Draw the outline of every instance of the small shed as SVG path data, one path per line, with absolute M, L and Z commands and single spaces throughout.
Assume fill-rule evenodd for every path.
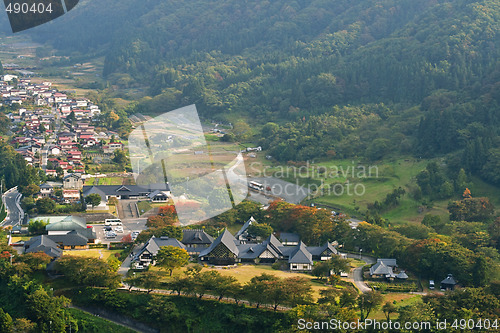
M 441 290 L 453 290 L 457 282 L 452 275 L 453 274 L 448 274 L 448 275 L 445 279 L 441 281 Z
M 404 270 L 403 270 L 399 272 L 400 273 L 395 276 L 397 277 L 395 278 L 404 280 L 408 279 L 408 275 L 406 274 Z

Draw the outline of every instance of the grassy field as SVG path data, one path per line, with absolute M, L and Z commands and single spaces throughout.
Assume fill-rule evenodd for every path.
M 367 205 L 377 200 L 382 201 L 388 193 L 399 187 L 408 187 L 411 183 L 413 179 L 421 170 L 425 168 L 426 162 L 412 159 L 401 159 L 395 161 L 383 163 L 375 165 L 366 165 L 350 160 L 346 160 L 326 162 L 319 163 L 315 165 L 315 169 L 326 168 L 328 175 L 323 178 L 319 177 L 312 177 L 313 179 L 322 180 L 325 185 L 339 184 L 333 189 L 325 190 L 325 195 L 310 201 L 329 205 L 340 209 L 352 215 L 357 215 L 367 209 Z M 398 218 L 403 216 L 407 218 L 414 218 L 418 216 L 418 203 L 411 199 L 407 193 L 401 202 L 401 213 L 395 212 L 391 218 Z
M 32 238 L 30 237 L 32 236 L 13 236 L 11 240 L 11 243 L 16 243 L 22 241 L 26 241 Z
M 153 207 L 149 201 L 138 201 L 137 204 L 139 211 L 141 215 L 147 212 L 153 208 Z
M 395 300 L 396 302 L 394 305 L 398 308 L 404 306 L 410 305 L 420 300 L 422 296 L 418 294 L 400 293 L 387 293 L 383 295 L 384 299 L 383 300 L 382 305 L 388 302 L 393 303 Z M 377 311 L 370 314 L 369 318 L 373 319 L 377 319 L 381 320 L 386 318 L 383 312 L 380 307 Z M 392 313 L 390 316 L 391 319 L 397 319 L 398 315 L 397 313 Z
M 313 297 L 317 300 L 319 297 L 319 291 L 328 287 L 315 281 L 316 277 L 302 273 L 296 273 L 272 269 L 270 266 L 264 265 L 252 265 L 240 265 L 236 267 L 227 269 L 221 268 L 205 267 L 204 270 L 217 270 L 221 275 L 228 276 L 232 276 L 236 278 L 238 282 L 244 284 L 250 281 L 252 277 L 260 275 L 264 273 L 276 276 L 280 278 L 300 277 L 304 277 L 310 280 L 313 291 Z M 186 269 L 184 268 L 180 269 L 174 270 L 174 275 L 181 274 Z M 151 267 L 152 270 L 158 271 L 159 267 Z
M 87 186 L 96 185 L 122 185 L 125 178 L 121 177 L 107 177 L 99 178 L 95 177 L 97 178 L 90 178 L 85 181 L 85 185 Z
M 97 249 L 89 249 L 85 250 L 65 250 L 63 251 L 63 255 L 67 255 L 84 257 L 88 257 L 101 258 L 105 260 L 111 255 L 120 254 L 122 250 L 117 250 Z
M 383 201 L 388 193 L 401 186 L 406 190 L 406 194 L 400 199 L 400 204 L 396 207 L 383 213 L 382 216 L 392 223 L 419 223 L 427 213 L 438 215 L 445 221 L 450 217 L 447 208 L 450 199 L 432 202 L 429 206 L 425 206 L 411 197 L 411 189 L 416 186 L 415 176 L 432 160 L 422 160 L 408 157 L 390 161 L 384 161 L 377 164 L 369 165 L 356 160 L 331 160 L 294 166 L 276 165 L 264 159 L 263 154 L 258 154 L 256 159 L 246 159 L 247 174 L 260 175 L 265 171 L 265 176 L 274 176 L 294 183 L 298 180 L 299 184 L 314 190 L 319 187 L 318 195 L 306 199 L 303 203 L 307 205 L 313 203 L 330 207 L 348 214 L 352 217 L 362 218 L 367 209 L 367 205 L 376 201 Z M 470 181 L 470 186 L 473 196 L 488 196 L 496 207 L 500 207 L 500 189 L 483 181 L 474 176 Z

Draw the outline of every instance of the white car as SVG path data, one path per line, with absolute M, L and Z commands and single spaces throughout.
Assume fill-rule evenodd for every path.
M 118 235 L 113 231 L 110 231 L 106 233 L 105 236 L 107 238 L 114 238 Z
M 123 227 L 122 226 L 118 226 L 114 228 L 114 231 L 117 233 L 123 233 L 124 231 Z

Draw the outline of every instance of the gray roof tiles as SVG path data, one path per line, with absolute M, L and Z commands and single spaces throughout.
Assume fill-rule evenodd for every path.
M 59 257 L 62 255 L 63 251 L 59 249 L 57 244 L 45 235 L 33 237 L 24 244 L 26 253 L 43 252 L 52 257 L 53 258 Z
M 370 275 L 393 275 L 393 271 L 391 267 L 386 265 L 385 265 L 383 261 L 378 261 L 377 263 L 370 268 Z
M 221 243 L 228 248 L 231 252 L 237 256 L 238 256 L 239 252 L 238 248 L 236 244 L 236 240 L 232 234 L 226 229 L 225 229 L 223 233 L 210 245 L 211 246 L 200 253 L 200 256 L 205 256 L 209 254 L 215 247 Z
M 213 243 L 214 239 L 213 237 L 208 234 L 203 230 L 199 229 L 183 229 L 183 234 L 182 243 L 187 244 L 185 245 L 192 244 L 206 244 L 208 245 Z
M 307 249 L 305 245 L 301 240 L 298 245 L 294 248 L 294 250 L 290 255 L 288 262 L 292 264 L 313 264 L 312 255 Z

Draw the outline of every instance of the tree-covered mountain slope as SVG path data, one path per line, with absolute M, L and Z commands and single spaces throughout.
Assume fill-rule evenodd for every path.
M 268 125 L 260 141 L 279 161 L 302 160 L 334 154 L 341 157 L 360 156 L 376 160 L 389 154 L 408 153 L 426 157 L 453 153 L 450 165 L 461 166 L 472 172 L 480 172 L 485 165 L 496 166 L 494 150 L 498 147 L 500 54 L 500 2 L 493 0 L 382 0 L 338 1 L 316 0 L 309 1 L 213 0 L 178 1 L 128 0 L 85 1 L 64 17 L 30 32 L 36 40 L 49 43 L 75 56 L 105 54 L 104 76 L 115 85 L 139 84 L 148 86 L 149 96 L 133 104 L 130 112 L 160 113 L 194 102 L 202 114 L 213 119 L 234 121 L 240 117 L 261 125 L 273 121 L 281 125 Z

